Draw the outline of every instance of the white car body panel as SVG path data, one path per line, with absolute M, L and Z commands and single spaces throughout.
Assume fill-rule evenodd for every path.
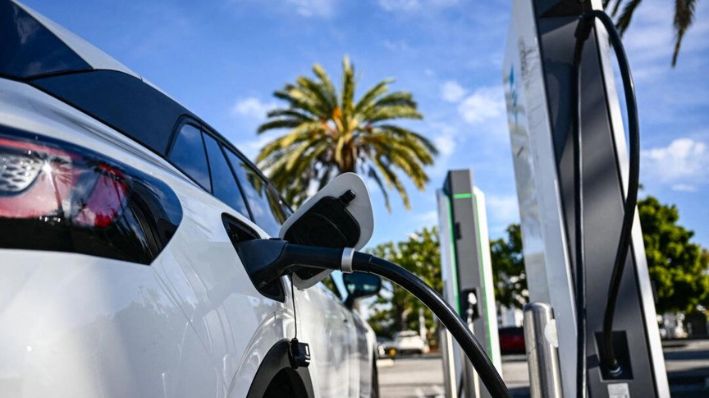
M 0 285 L 0 322 L 6 326 L 0 329 L 0 392 L 6 397 L 96 397 L 100 396 L 143 397 L 169 396 L 180 397 L 224 397 L 222 380 L 196 334 L 173 299 L 166 294 L 152 269 L 145 266 L 75 254 L 16 250 L 3 250 Z

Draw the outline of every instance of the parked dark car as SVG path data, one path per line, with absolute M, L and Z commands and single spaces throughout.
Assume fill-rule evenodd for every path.
M 503 327 L 498 330 L 501 354 L 503 355 L 514 354 L 525 354 L 525 344 L 523 328 L 521 327 Z

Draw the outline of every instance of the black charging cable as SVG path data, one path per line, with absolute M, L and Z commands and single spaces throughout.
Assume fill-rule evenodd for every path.
M 295 297 L 295 289 L 293 281 L 293 277 L 291 275 L 290 282 L 291 300 L 293 308 L 293 312 L 294 332 L 294 336 L 293 341 L 294 339 L 297 343 L 298 332 L 297 311 Z
M 428 285 L 409 271 L 393 263 L 369 254 L 357 252 L 350 248 L 333 248 L 305 245 L 291 244 L 283 240 L 269 239 L 267 240 L 251 240 L 240 242 L 236 245 L 236 249 L 249 276 L 256 287 L 261 288 L 277 281 L 281 276 L 291 274 L 303 268 L 340 270 L 344 272 L 360 271 L 375 274 L 388 279 L 404 288 L 424 303 L 440 320 L 454 337 L 472 363 L 480 378 L 492 397 L 497 398 L 511 397 L 501 376 L 485 352 L 483 346 L 479 343 L 463 321 L 450 306 Z
M 574 118 L 572 126 L 575 130 L 574 151 L 575 201 L 576 263 L 577 277 L 576 290 L 578 345 L 577 352 L 582 355 L 577 358 L 577 385 L 584 390 L 578 396 L 583 397 L 586 393 L 586 368 L 585 283 L 583 262 L 584 258 L 583 245 L 583 218 L 582 152 L 580 123 L 581 117 L 580 91 L 581 83 L 581 63 L 583 47 L 590 34 L 597 18 L 604 26 L 617 59 L 624 89 L 629 133 L 629 168 L 627 193 L 624 204 L 622 225 L 609 285 L 608 298 L 605 309 L 600 350 L 601 363 L 611 376 L 620 376 L 623 371 L 615 353 L 612 333 L 615 309 L 628 251 L 631 245 L 631 237 L 639 187 L 639 170 L 640 156 L 638 111 L 634 85 L 627 56 L 619 33 L 616 29 L 612 19 L 601 10 L 591 10 L 580 16 L 576 31 L 576 44 L 574 54 L 574 68 L 572 89 L 576 91 L 572 99 L 576 101 L 576 107 L 572 113 Z
M 372 255 L 364 253 L 355 252 L 353 257 L 352 270 L 375 274 L 386 278 L 396 283 L 414 295 L 433 311 L 454 337 L 470 360 L 488 391 L 494 397 L 510 397 L 509 392 L 501 376 L 485 352 L 483 347 L 477 340 L 460 317 L 455 312 L 433 289 L 413 274 L 398 265 Z

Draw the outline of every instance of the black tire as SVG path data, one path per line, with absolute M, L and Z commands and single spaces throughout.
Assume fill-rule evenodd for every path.
M 378 373 L 378 369 L 376 361 L 376 355 L 374 358 L 375 358 L 372 368 L 371 385 L 370 393 L 371 391 L 370 397 L 373 398 L 378 398 L 380 397 L 379 390 Z

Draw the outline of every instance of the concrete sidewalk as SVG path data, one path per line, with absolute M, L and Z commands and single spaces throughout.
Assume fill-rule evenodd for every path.
M 422 397 L 444 397 L 442 362 L 439 355 L 427 355 L 418 357 L 403 357 L 393 361 L 386 359 L 379 362 L 380 395 L 385 398 Z M 686 398 L 709 397 L 709 340 L 677 340 L 663 342 L 666 365 L 672 396 Z M 529 385 L 527 363 L 524 355 L 503 356 L 503 376 L 513 395 L 520 398 L 529 396 Z

